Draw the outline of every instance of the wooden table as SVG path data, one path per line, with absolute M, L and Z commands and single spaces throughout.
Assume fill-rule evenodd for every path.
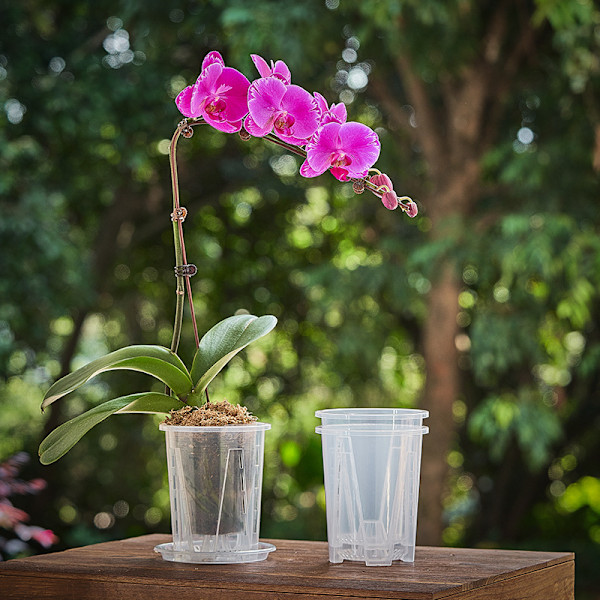
M 0 599 L 5 600 L 27 599 L 162 600 L 239 600 L 293 599 L 328 600 L 343 598 L 478 600 L 565 600 L 574 598 L 574 554 L 563 553 L 418 547 L 414 564 L 397 562 L 390 567 L 368 567 L 360 563 L 329 564 L 326 542 L 269 540 L 278 547 L 266 561 L 239 565 L 197 565 L 167 562 L 153 552 L 154 545 L 171 540 L 167 535 L 149 535 L 122 541 L 110 542 L 54 553 L 0 563 Z

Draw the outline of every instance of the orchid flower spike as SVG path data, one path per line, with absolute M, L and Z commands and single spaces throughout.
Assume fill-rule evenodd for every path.
M 187 87 L 177 96 L 176 103 L 179 110 L 185 117 L 203 117 L 206 122 L 221 131 L 229 133 L 240 131 L 243 119 L 248 112 L 247 94 L 250 83 L 244 75 L 235 69 L 226 66 L 219 52 L 212 51 L 203 59 L 201 72 L 195 84 Z
M 346 181 L 351 178 L 362 178 L 367 176 L 369 167 L 371 168 L 378 158 L 380 150 L 380 144 L 377 134 L 364 124 L 353 122 L 345 123 L 331 122 L 322 127 L 312 141 L 306 145 L 307 157 L 300 170 L 301 175 L 305 177 L 313 177 L 323 174 L 328 168 L 339 181 Z
M 418 207 L 414 201 L 407 197 L 398 198 L 394 191 L 391 179 L 385 174 L 378 171 L 369 178 L 369 182 L 377 187 L 377 195 L 381 194 L 381 199 L 384 206 L 390 210 L 395 210 L 399 205 L 410 218 L 415 217 L 418 213 Z
M 251 58 L 259 73 L 261 78 L 274 77 L 280 80 L 288 86 L 291 82 L 291 73 L 286 63 L 280 60 L 274 63 L 271 61 L 270 67 L 264 59 L 258 55 L 252 53 Z
M 245 128 L 252 136 L 263 137 L 273 131 L 277 137 L 291 144 L 304 145 L 317 129 L 319 116 L 314 99 L 307 91 L 296 85 L 287 85 L 274 76 L 256 80 L 250 86 L 248 93 L 248 104 L 249 114 L 244 123 Z

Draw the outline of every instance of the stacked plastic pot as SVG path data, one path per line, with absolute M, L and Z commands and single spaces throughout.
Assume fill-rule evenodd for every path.
M 364 562 L 368 566 L 390 566 L 394 560 L 414 562 L 422 441 L 429 428 L 421 424 L 428 415 L 426 410 L 404 409 L 330 409 L 316 412 L 322 423 L 315 429 L 322 437 L 328 537 L 330 562 L 337 563 L 347 560 Z

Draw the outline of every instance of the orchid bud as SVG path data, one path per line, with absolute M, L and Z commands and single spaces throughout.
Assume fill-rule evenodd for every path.
M 387 209 L 391 210 L 395 210 L 398 206 L 398 200 L 396 194 L 392 191 L 388 191 L 383 194 L 381 198 L 382 202 Z
M 405 205 L 404 209 L 406 213 L 409 217 L 414 218 L 418 213 L 418 208 L 417 204 L 413 201 L 411 200 Z

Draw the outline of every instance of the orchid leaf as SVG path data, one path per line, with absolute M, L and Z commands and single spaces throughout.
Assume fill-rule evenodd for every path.
M 196 382 L 194 386 L 194 396 L 201 394 L 212 380 L 231 359 L 240 351 L 249 344 L 270 332 L 276 325 L 277 319 L 270 315 L 259 317 L 252 315 L 236 315 L 223 320 L 210 329 L 202 338 L 192 364 L 191 374 L 192 380 Z
M 151 413 L 166 413 L 181 406 L 181 402 L 175 398 L 162 393 L 146 392 L 120 397 L 103 403 L 61 425 L 52 431 L 41 443 L 39 449 L 40 462 L 45 465 L 55 462 L 70 450 L 88 431 L 114 413 L 142 412 Z
M 189 373 L 180 358 L 174 353 L 165 347 L 154 345 L 135 345 L 122 348 L 95 360 L 55 382 L 46 393 L 42 405 L 42 410 L 53 402 L 84 384 L 90 379 L 100 373 L 112 370 L 126 369 L 145 373 L 153 376 L 163 382 L 178 396 L 187 394 L 191 391 L 192 383 Z

